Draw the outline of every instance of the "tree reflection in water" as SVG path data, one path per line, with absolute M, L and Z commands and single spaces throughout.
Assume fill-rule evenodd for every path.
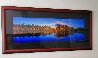
M 22 35 L 22 37 L 29 36 L 45 36 L 53 34 L 56 34 L 54 35 L 58 38 L 57 39 L 63 38 L 61 37 L 66 37 L 71 34 L 73 34 L 79 31 L 81 34 L 81 31 L 84 32 L 84 29 L 80 28 L 74 29 L 74 27 L 69 27 L 66 25 L 56 24 L 55 26 L 57 27 L 53 28 L 49 27 L 51 26 L 40 26 L 32 24 L 33 25 L 28 25 L 20 24 L 22 25 L 19 24 L 17 25 L 13 25 L 13 33 L 14 37 L 18 37 L 17 36 L 21 37 Z

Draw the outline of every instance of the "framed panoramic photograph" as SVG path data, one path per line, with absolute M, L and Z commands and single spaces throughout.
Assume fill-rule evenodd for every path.
M 7 6 L 3 6 L 1 7 L 2 11 L 2 33 L 3 37 L 2 42 L 2 47 L 3 45 L 2 52 L 3 54 L 12 53 L 23 53 L 38 52 L 42 52 L 59 51 L 65 51 L 82 50 L 92 50 L 92 11 L 86 10 L 79 10 L 61 9 L 57 9 L 45 8 L 41 8 L 23 7 Z

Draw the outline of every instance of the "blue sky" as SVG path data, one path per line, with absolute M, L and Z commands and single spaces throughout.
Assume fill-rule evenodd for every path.
M 13 20 L 13 24 L 30 24 L 31 25 L 32 24 L 41 26 L 45 26 L 46 25 L 52 27 L 53 28 L 57 27 L 54 25 L 59 24 L 68 25 L 70 27 L 80 28 L 84 28 L 84 20 L 82 19 L 66 19 L 65 17 L 65 19 L 51 18 L 32 18 L 18 17 L 14 17 Z

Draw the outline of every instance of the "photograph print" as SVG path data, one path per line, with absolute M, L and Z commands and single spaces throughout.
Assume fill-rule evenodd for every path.
M 10 43 L 13 45 L 9 46 L 9 48 L 18 49 L 30 49 L 45 48 L 70 48 L 70 43 L 79 42 L 83 42 L 85 41 L 84 28 L 84 19 L 70 19 L 62 18 L 64 19 L 56 18 L 32 18 L 18 17 L 14 17 L 13 20 L 13 35 L 11 36 L 13 39 Z
M 92 11 L 86 10 L 80 10 L 56 9 L 42 8 L 38 8 L 20 7 L 2 6 L 2 35 L 3 39 L 2 43 L 2 52 L 3 54 L 8 53 L 20 53 L 37 52 L 41 52 L 58 51 L 66 51 L 83 50 L 92 50 Z

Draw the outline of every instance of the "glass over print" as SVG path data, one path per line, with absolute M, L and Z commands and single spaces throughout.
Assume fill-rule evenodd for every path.
M 51 51 L 72 50 L 91 50 L 92 48 L 92 20 L 91 16 L 92 12 L 88 10 L 74 10 L 58 9 L 54 9 L 36 8 L 32 8 L 20 7 L 2 6 L 2 20 L 3 42 L 3 53 L 10 53 L 27 52 L 47 51 Z

